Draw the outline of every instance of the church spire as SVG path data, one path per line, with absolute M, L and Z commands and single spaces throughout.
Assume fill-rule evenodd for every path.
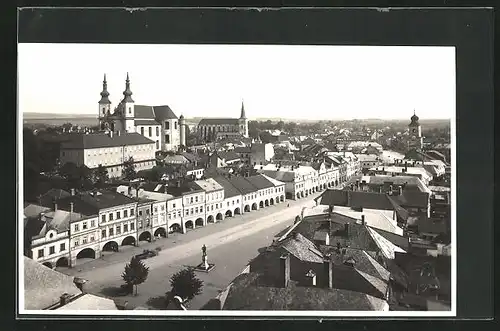
M 102 99 L 98 102 L 101 104 L 111 104 L 110 100 L 109 99 L 109 93 L 107 90 L 107 85 L 106 74 L 104 74 L 103 87 L 103 89 L 101 93 L 100 92 L 101 98 Z
M 130 84 L 129 75 L 127 71 L 126 84 L 126 88 L 124 92 L 123 93 L 124 97 L 123 102 L 134 102 L 132 98 L 131 99 L 132 93 L 130 89 Z
M 244 106 L 244 102 L 242 99 L 241 110 L 240 119 L 246 119 L 246 116 Z

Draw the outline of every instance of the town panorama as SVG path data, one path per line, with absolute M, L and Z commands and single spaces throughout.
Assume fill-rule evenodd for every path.
M 24 243 L 24 309 L 29 310 L 180 310 L 189 310 L 304 311 L 434 311 L 451 310 L 451 208 L 450 121 L 419 119 L 418 109 L 401 109 L 408 116 L 406 121 L 378 120 L 313 121 L 252 119 L 252 113 L 243 100 L 232 118 L 186 118 L 167 105 L 150 106 L 136 103 L 132 74 L 123 72 L 123 95 L 109 95 L 106 74 L 102 78 L 102 91 L 97 90 L 95 116 L 84 121 L 80 119 L 24 119 L 23 138 L 24 198 L 22 231 Z

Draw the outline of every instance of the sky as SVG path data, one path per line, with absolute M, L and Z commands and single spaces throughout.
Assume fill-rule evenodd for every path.
M 415 112 L 422 119 L 454 119 L 455 109 L 455 47 L 337 46 L 237 45 L 147 45 L 91 44 L 18 44 L 18 84 L 20 112 L 97 115 L 103 78 L 106 72 L 112 108 L 123 98 L 126 75 L 128 71 L 134 102 L 141 105 L 169 105 L 177 116 L 194 117 L 239 117 L 243 99 L 247 118 L 270 118 L 322 120 L 351 119 L 407 119 Z

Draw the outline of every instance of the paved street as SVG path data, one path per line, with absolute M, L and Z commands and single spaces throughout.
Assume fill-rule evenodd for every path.
M 159 256 L 145 260 L 146 265 L 150 266 L 150 273 L 146 282 L 139 286 L 138 296 L 127 296 L 122 298 L 134 306 L 147 306 L 151 308 L 158 307 L 158 303 L 149 299 L 162 296 L 170 289 L 169 280 L 172 274 L 187 266 L 195 266 L 201 262 L 201 246 L 206 244 L 209 263 L 216 263 L 216 268 L 208 274 L 198 273 L 198 277 L 204 281 L 203 293 L 195 298 L 190 304 L 190 309 L 198 309 L 221 290 L 243 269 L 250 259 L 257 255 L 259 248 L 269 245 L 276 234 L 293 223 L 295 216 L 299 214 L 304 206 L 311 206 L 315 203 L 311 199 L 319 194 L 314 194 L 308 198 L 295 201 L 288 201 L 240 216 L 226 219 L 220 223 L 210 224 L 203 228 L 198 228 L 185 234 L 177 234 L 150 244 L 145 244 L 140 247 L 127 247 L 118 253 L 108 254 L 102 259 L 95 260 L 71 269 L 59 269 L 64 273 L 84 278 L 92 283 L 91 290 L 92 292 L 114 297 L 114 292 L 123 282 L 121 278 L 125 263 L 129 261 L 131 256 L 147 248 L 164 247 Z M 289 202 L 291 207 L 286 207 Z

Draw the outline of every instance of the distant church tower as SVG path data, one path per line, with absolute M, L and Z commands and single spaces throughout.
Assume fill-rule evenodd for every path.
M 132 91 L 131 93 L 129 75 L 127 72 L 126 83 L 126 87 L 124 93 L 123 91 L 124 98 L 122 101 L 122 109 L 123 113 L 122 114 L 125 119 L 125 131 L 129 133 L 135 132 L 135 126 L 134 122 L 135 114 L 135 103 L 131 96 L 132 96 Z
M 415 110 L 410 123 L 408 126 L 409 128 L 409 133 L 408 148 L 410 149 L 414 149 L 421 150 L 423 147 L 423 139 L 421 130 L 421 126 L 419 122 L 419 117 L 415 114 Z
M 181 114 L 179 118 L 179 122 L 180 140 L 180 145 L 186 148 L 186 133 L 185 120 L 183 115 Z
M 242 101 L 240 118 L 238 119 L 239 127 L 239 133 L 246 138 L 248 138 L 249 137 L 248 132 L 248 120 L 246 117 L 243 99 Z
M 99 105 L 98 114 L 99 128 L 102 129 L 104 128 L 104 123 L 106 119 L 106 117 L 110 115 L 111 109 L 111 102 L 109 99 L 109 93 L 107 90 L 107 85 L 106 74 L 104 74 L 103 86 L 103 90 L 100 94 L 101 98 L 98 104 Z

